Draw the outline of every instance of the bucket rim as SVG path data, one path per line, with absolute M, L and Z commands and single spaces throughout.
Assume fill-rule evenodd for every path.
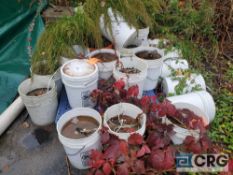
M 99 72 L 97 64 L 93 64 L 93 65 L 95 68 L 95 70 L 91 73 L 87 75 L 78 77 L 79 76 L 72 76 L 65 74 L 63 70 L 66 65 L 72 62 L 79 61 L 81 61 L 80 59 L 73 59 L 71 60 L 70 60 L 63 64 L 60 69 L 62 79 L 63 79 L 65 78 L 71 80 L 69 79 L 76 80 L 82 80 L 87 78 L 91 78 L 97 74 L 98 74 L 98 70 Z M 87 59 L 83 59 L 82 61 L 88 62 L 87 61 L 89 60 Z
M 119 103 L 111 106 L 105 111 L 103 119 L 103 125 L 107 127 L 109 129 L 110 133 L 111 133 L 120 137 L 122 135 L 127 135 L 129 136 L 135 133 L 139 133 L 140 131 L 145 132 L 146 119 L 146 115 L 142 110 L 142 109 L 137 106 L 130 103 Z M 118 133 L 112 130 L 111 129 L 108 124 L 107 121 L 107 117 L 109 120 L 109 116 L 108 118 L 107 116 L 112 107 L 115 107 L 119 105 L 127 105 L 132 107 L 138 110 L 139 111 L 141 111 L 137 114 L 140 114 L 141 112 L 142 116 L 143 119 L 141 124 L 142 124 L 140 128 L 137 130 L 133 132 L 129 133 Z
M 78 108 L 74 108 L 64 113 L 57 122 L 56 127 L 56 128 L 60 142 L 61 141 L 63 145 L 64 143 L 64 139 L 66 144 L 67 142 L 65 141 L 71 142 L 77 141 L 78 140 L 82 142 L 83 141 L 84 145 L 85 144 L 90 142 L 84 142 L 84 141 L 88 139 L 93 140 L 89 138 L 94 138 L 97 133 L 97 136 L 99 131 L 102 127 L 102 118 L 98 111 L 95 110 L 91 108 L 87 107 L 76 107 Z M 83 138 L 78 139 L 74 139 L 66 137 L 61 134 L 61 131 L 64 126 L 67 122 L 73 118 L 78 116 L 82 114 L 79 114 L 75 114 L 79 112 L 80 113 L 83 111 L 88 111 L 88 110 L 95 113 L 96 119 L 92 115 L 88 115 L 93 118 L 99 123 L 99 125 L 95 132 L 88 136 Z M 72 146 L 79 145 L 83 145 L 79 143 L 71 144 L 70 143 L 67 145 L 74 145 Z M 97 119 L 96 118 L 99 118 L 99 120 Z
M 29 92 L 33 90 L 31 90 L 26 93 L 26 94 L 23 92 L 22 91 L 22 86 L 28 82 L 32 80 L 32 78 L 27 78 L 29 79 L 26 79 L 23 81 L 21 83 L 18 87 L 18 91 L 21 97 L 22 96 L 23 98 L 27 97 L 25 98 L 37 99 L 41 99 L 45 97 L 53 95 L 51 96 L 53 96 L 57 95 L 56 90 L 56 85 L 54 80 L 49 78 L 48 79 L 48 83 L 50 80 L 50 86 L 48 87 L 52 88 L 44 94 L 43 94 L 39 96 L 30 96 L 26 95 Z M 45 88 L 47 88 L 46 86 Z M 36 89 L 32 89 L 34 90 Z

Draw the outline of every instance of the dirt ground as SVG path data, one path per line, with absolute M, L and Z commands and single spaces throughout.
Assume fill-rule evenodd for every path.
M 66 161 L 66 156 L 63 148 L 58 139 L 55 124 L 50 126 L 44 127 L 39 127 L 32 124 L 26 110 L 25 110 L 14 122 L 2 136 L 0 136 L 0 175 L 67 175 L 65 174 L 71 175 L 77 174 L 80 175 L 85 174 L 85 171 L 80 171 L 74 168 L 70 168 L 71 172 L 68 174 L 68 167 Z

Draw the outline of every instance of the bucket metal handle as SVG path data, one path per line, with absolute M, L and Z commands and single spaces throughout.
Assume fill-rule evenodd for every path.
M 49 88 L 50 87 L 51 81 L 52 80 L 53 80 L 55 76 L 59 69 L 59 67 L 52 75 L 50 79 L 49 80 L 48 84 L 47 85 L 47 93 Z M 55 86 L 56 88 L 56 83 Z

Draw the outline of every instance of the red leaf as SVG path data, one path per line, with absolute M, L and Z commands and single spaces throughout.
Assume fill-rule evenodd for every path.
M 149 162 L 153 168 L 154 168 L 159 171 L 164 170 L 162 171 L 170 169 L 174 166 L 175 162 L 174 153 L 175 155 L 175 150 L 173 148 L 169 147 L 165 149 L 162 149 L 164 150 L 159 149 L 152 151 L 152 152 L 149 158 Z
M 150 154 L 148 153 L 152 153 L 151 152 L 150 148 L 146 145 L 143 145 L 144 150 L 145 148 L 145 153 Z
M 129 173 L 128 167 L 127 163 L 124 163 L 120 165 L 119 166 L 117 169 L 116 174 L 119 175 L 128 175 Z
M 142 107 L 150 105 L 151 101 L 149 96 L 143 96 L 140 101 L 140 103 Z
M 136 85 L 129 87 L 129 88 L 127 92 L 127 97 L 137 97 L 139 93 L 139 90 L 138 85 Z
M 105 163 L 103 166 L 103 171 L 105 175 L 109 175 L 112 171 L 112 169 L 109 163 Z
M 141 145 L 143 142 L 143 138 L 140 134 L 136 133 L 135 133 L 131 135 L 130 136 L 128 140 L 128 143 L 132 145 Z
M 135 164 L 132 166 L 133 171 L 137 174 L 145 174 L 145 168 L 144 161 L 142 160 L 137 160 L 133 163 Z
M 113 166 L 115 165 L 116 161 L 113 159 L 109 159 L 109 163 Z
M 108 147 L 105 151 L 104 154 L 104 158 L 107 159 L 112 159 L 116 160 L 121 154 L 119 150 L 120 150 L 120 143 L 116 143 L 118 144 L 113 144 Z
M 120 144 L 120 152 L 125 155 L 128 155 L 128 145 L 126 141 L 121 141 Z
M 87 173 L 86 175 L 95 175 L 95 169 L 90 169 Z
M 149 96 L 143 96 L 140 101 L 141 109 L 142 107 L 143 112 L 148 113 L 150 108 L 150 105 L 151 101 Z
M 103 160 L 103 156 L 102 152 L 100 152 L 97 150 L 91 150 L 90 158 L 91 156 L 91 158 L 89 163 L 92 168 L 97 168 L 97 169 L 99 168 L 104 164 L 105 160 Z
M 123 80 L 120 80 L 116 81 L 113 85 L 113 87 L 119 90 L 124 89 L 125 85 L 125 82 Z
M 207 152 L 211 147 L 212 146 L 211 143 L 210 139 L 206 136 L 204 138 L 203 136 L 200 140 L 201 146 L 202 146 L 202 150 L 203 152 Z
M 145 155 L 145 154 L 149 154 L 151 152 L 149 147 L 147 145 L 143 145 L 139 151 L 137 151 L 137 157 L 141 157 Z
M 108 128 L 104 127 L 101 129 L 101 142 L 102 144 L 106 144 L 109 140 L 110 139 L 110 135 L 108 131 Z
M 164 134 L 163 133 L 153 132 L 154 133 L 150 133 L 146 141 L 150 147 L 153 147 L 153 149 L 162 148 L 163 148 L 168 145 L 169 145 L 170 141 L 170 138 L 168 136 L 164 136 Z
M 157 112 L 159 108 L 159 105 L 154 103 L 151 105 L 151 111 L 153 112 Z
M 185 148 L 190 152 L 197 154 L 198 154 L 202 153 L 203 149 L 202 151 L 202 147 L 200 143 L 201 142 L 197 142 L 197 143 L 190 145 L 188 145 L 190 146 Z
M 104 173 L 102 171 L 98 170 L 95 172 L 95 175 L 104 175 Z
M 204 153 L 208 151 L 211 147 L 211 143 L 209 139 L 208 140 L 207 136 L 203 136 L 203 137 L 196 141 L 194 137 L 192 136 L 187 136 L 184 141 L 184 144 L 187 151 L 198 154 L 200 153 Z
M 167 111 L 167 115 L 170 116 L 175 116 L 176 112 L 176 110 L 175 106 L 170 103 L 169 101 L 165 100 L 164 103 L 165 107 L 166 105 Z
M 137 157 L 141 157 L 145 155 L 145 149 L 142 147 L 141 149 L 137 151 Z
M 195 138 L 192 136 L 187 136 L 184 141 L 185 146 L 186 145 L 189 145 L 195 143 Z
M 150 157 L 149 158 L 149 162 L 154 169 L 159 170 L 163 170 L 163 166 L 164 166 L 163 164 L 165 163 L 164 158 L 164 154 L 163 150 L 156 150 L 152 152 Z
M 192 136 L 187 136 L 184 141 L 185 149 L 189 152 L 196 153 L 198 153 L 196 154 L 201 153 L 202 149 L 200 142 L 196 142 L 195 138 Z
M 230 159 L 228 162 L 228 170 L 229 172 L 233 172 L 233 159 Z

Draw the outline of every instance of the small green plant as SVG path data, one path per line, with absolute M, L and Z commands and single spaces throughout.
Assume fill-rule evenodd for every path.
M 34 53 L 33 53 L 31 62 L 32 74 L 37 74 L 46 75 L 51 74 L 55 72 L 59 66 L 59 62 L 60 56 L 64 56 L 70 58 L 74 58 L 76 55 L 74 51 L 71 47 L 71 46 L 67 44 L 61 39 L 56 36 L 54 30 L 53 26 L 49 26 L 42 34 L 40 38 L 37 43 Z

